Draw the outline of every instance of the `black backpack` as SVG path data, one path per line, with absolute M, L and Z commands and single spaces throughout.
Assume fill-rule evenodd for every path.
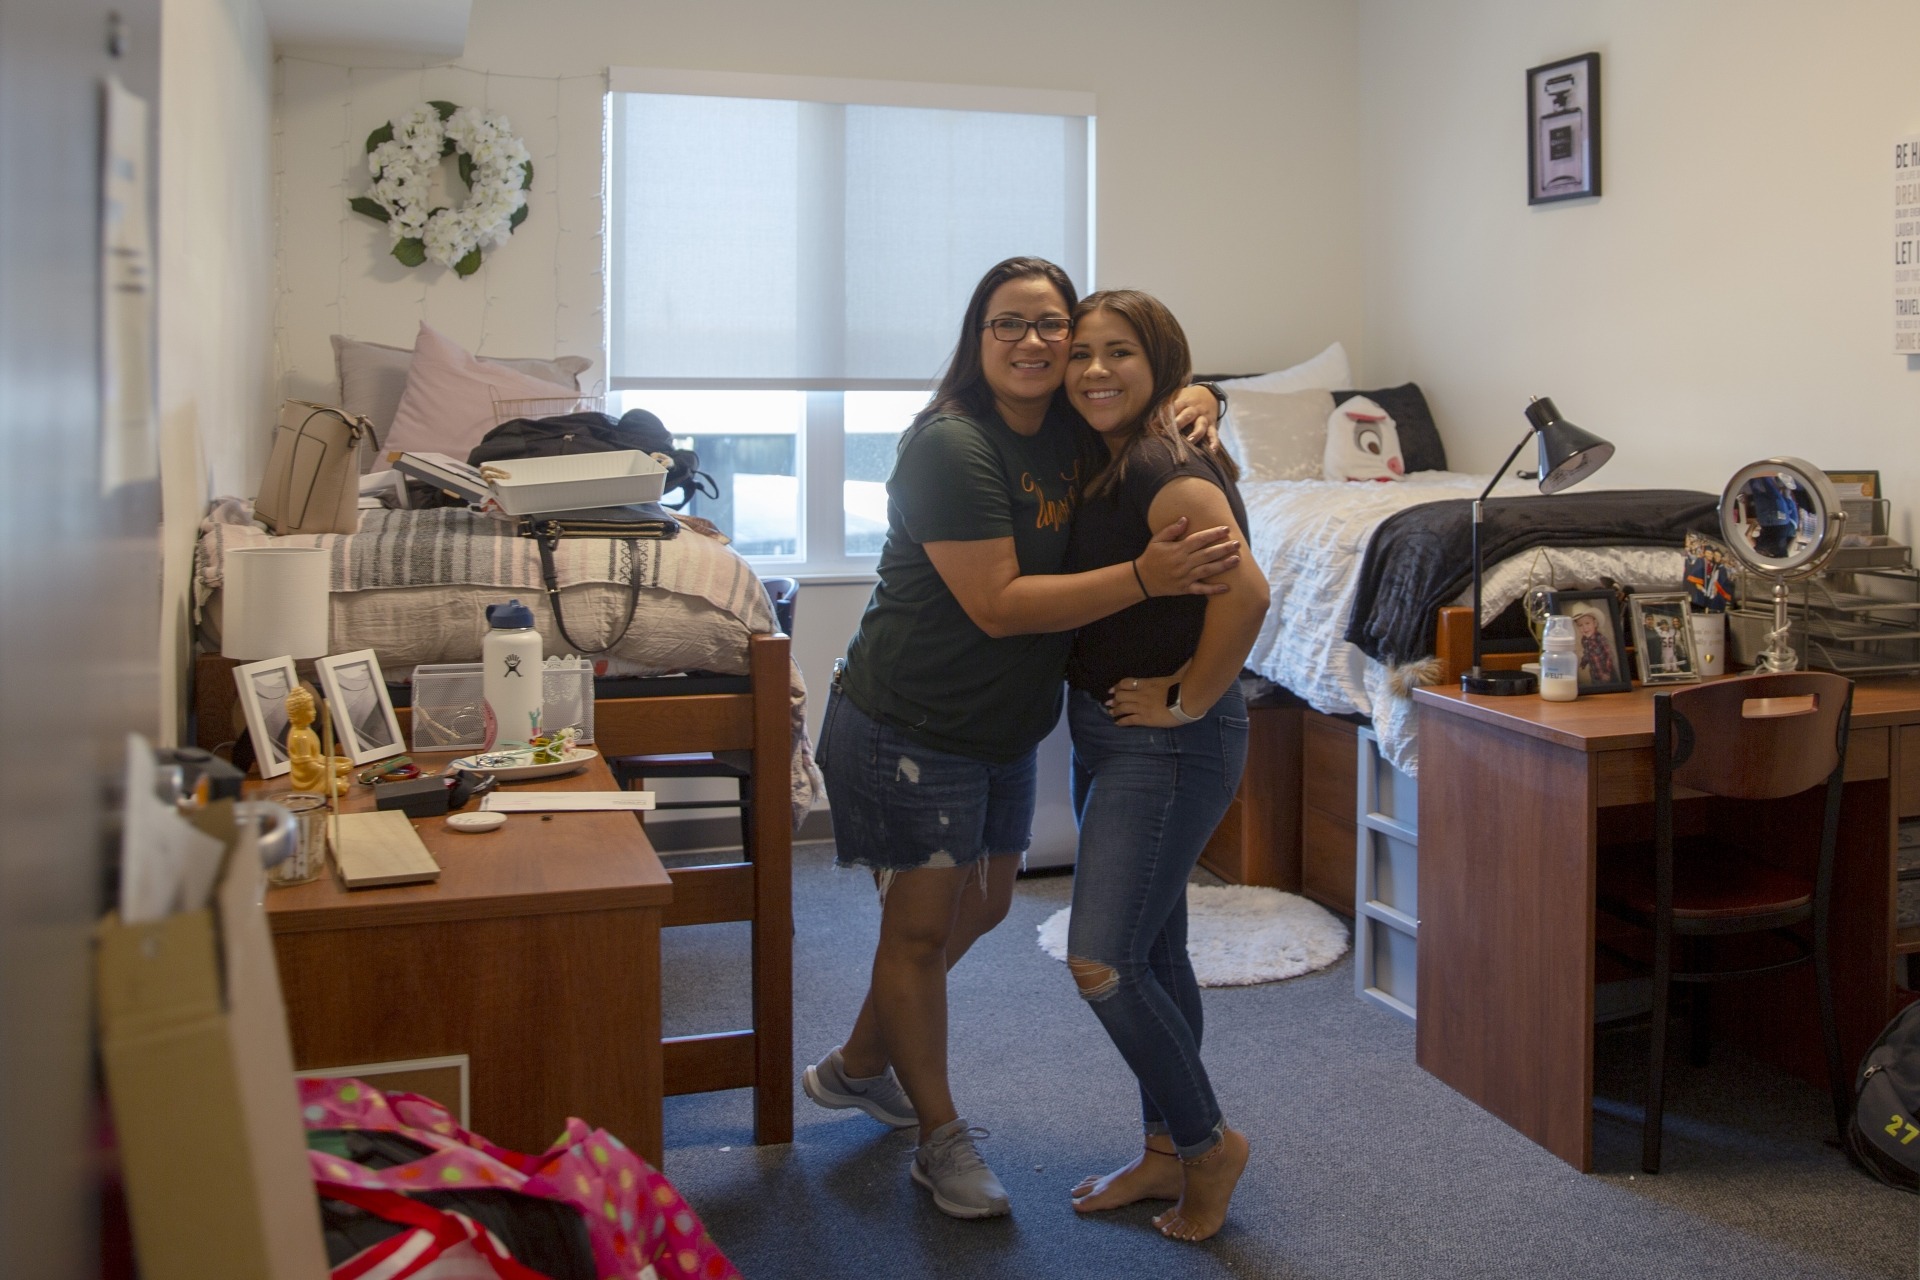
M 586 411 L 538 419 L 516 418 L 493 428 L 469 454 L 469 465 L 523 458 L 634 449 L 658 457 L 669 470 L 664 483 L 663 505 L 677 509 L 684 507 L 696 490 L 717 497 L 717 487 L 709 476 L 698 470 L 699 458 L 695 451 L 674 449 L 673 437 L 656 415 L 643 409 L 634 409 L 616 420 L 604 413 Z M 679 501 L 665 500 L 678 490 Z
M 1894 1017 L 1864 1055 L 1856 1087 L 1856 1104 L 1847 1135 L 1851 1153 L 1868 1172 L 1885 1184 L 1913 1193 L 1920 1193 L 1920 1003 L 1912 1003 Z

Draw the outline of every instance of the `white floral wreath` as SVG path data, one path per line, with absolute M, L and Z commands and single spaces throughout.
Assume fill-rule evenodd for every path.
M 371 196 L 355 196 L 348 201 L 353 210 L 389 224 L 392 255 L 405 266 L 418 266 L 430 258 L 465 278 L 480 269 L 483 250 L 503 243 L 528 215 L 526 189 L 531 185 L 533 168 L 526 146 L 510 134 L 507 118 L 441 101 L 420 103 L 367 136 L 367 163 L 374 180 Z M 460 175 L 469 188 L 469 197 L 459 208 L 427 207 L 433 175 L 444 155 L 457 155 Z

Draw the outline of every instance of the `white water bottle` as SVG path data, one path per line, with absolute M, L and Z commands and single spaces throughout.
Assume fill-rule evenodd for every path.
M 1573 618 L 1566 616 L 1548 617 L 1543 635 L 1539 684 L 1541 698 L 1553 701 L 1570 701 L 1578 697 L 1578 645 Z
M 540 637 L 534 629 L 532 611 L 515 599 L 508 603 L 486 606 L 485 613 L 490 629 L 484 641 L 482 656 L 486 738 L 484 751 L 526 748 L 539 727 L 544 701 L 543 657 Z

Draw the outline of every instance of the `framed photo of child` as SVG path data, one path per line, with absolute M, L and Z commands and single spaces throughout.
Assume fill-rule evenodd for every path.
M 1552 591 L 1548 607 L 1549 614 L 1574 618 L 1578 646 L 1578 689 L 1581 694 L 1623 692 L 1631 690 L 1632 682 L 1625 658 L 1618 596 L 1611 590 Z
M 1641 682 L 1646 685 L 1697 682 L 1701 677 L 1694 649 L 1690 605 L 1685 593 L 1634 595 L 1631 599 L 1631 618 Z

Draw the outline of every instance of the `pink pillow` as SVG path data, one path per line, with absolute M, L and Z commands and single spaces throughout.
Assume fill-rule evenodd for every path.
M 384 447 L 389 452 L 438 452 L 463 460 L 496 423 L 495 400 L 550 399 L 555 403 L 530 416 L 548 416 L 572 411 L 580 395 L 577 388 L 549 382 L 478 358 L 424 322 L 418 332 L 404 390 Z

